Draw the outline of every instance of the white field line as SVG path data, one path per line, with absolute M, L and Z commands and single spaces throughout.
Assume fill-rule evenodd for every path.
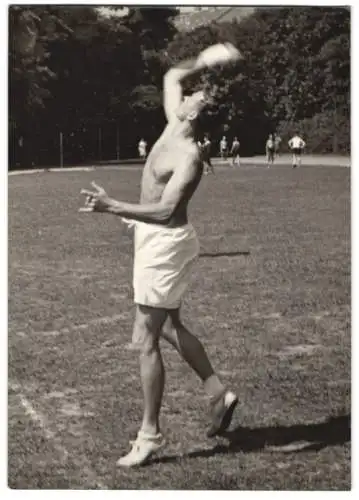
M 47 422 L 46 421 L 44 416 L 34 409 L 34 408 L 30 402 L 21 392 L 17 392 L 17 395 L 23 408 L 24 408 L 26 415 L 30 417 L 33 422 L 41 429 L 45 437 L 50 441 L 52 441 L 55 448 L 62 462 L 66 462 L 68 457 L 68 452 L 65 447 L 61 444 L 55 434 L 51 431 Z M 16 392 L 17 386 L 13 384 L 9 383 L 9 387 Z
M 66 173 L 74 171 L 93 172 L 99 170 L 113 170 L 111 169 L 120 170 L 138 170 L 143 168 L 141 165 L 125 166 L 120 165 L 116 166 L 108 166 L 102 166 L 80 167 L 54 168 L 46 169 L 42 169 L 11 171 L 8 172 L 8 176 L 25 175 L 38 173 L 42 173 L 46 172 L 47 173 L 51 172 L 62 173 Z
M 73 332 L 86 330 L 92 326 L 110 325 L 121 321 L 127 319 L 131 316 L 131 312 L 126 312 L 110 316 L 105 316 L 93 319 L 81 324 L 76 325 L 72 325 L 58 329 L 45 331 L 38 331 L 34 330 L 28 333 L 24 331 L 18 331 L 14 334 L 18 337 L 25 338 L 32 335 L 37 335 L 53 337 L 61 335 L 65 335 Z M 332 314 L 326 310 L 324 311 L 319 311 L 316 313 L 312 313 L 304 315 L 295 316 L 294 320 L 308 319 L 312 319 L 316 321 L 320 321 L 328 317 Z M 262 314 L 255 313 L 250 316 L 253 319 L 279 320 L 284 316 L 279 312 L 276 313 Z M 343 315 L 349 314 L 349 312 L 343 311 Z M 207 317 L 212 320 L 212 315 Z
M 29 170 L 8 171 L 8 176 L 12 176 L 21 175 L 49 172 L 63 172 L 80 171 L 84 171 L 86 172 L 95 170 L 95 167 L 91 166 L 89 167 L 78 167 L 56 168 L 52 168 L 46 169 L 42 168 Z
M 16 332 L 16 335 L 20 337 L 27 337 L 28 335 L 32 335 L 53 336 L 64 335 L 74 331 L 80 331 L 85 330 L 93 326 L 106 325 L 115 323 L 125 319 L 131 315 L 128 311 L 124 313 L 118 314 L 111 316 L 106 316 L 90 320 L 86 323 L 76 325 L 72 325 L 59 329 L 48 331 L 32 331 L 27 334 L 23 331 Z
M 23 393 L 18 391 L 20 385 L 9 382 L 9 386 L 16 394 L 27 416 L 32 420 L 35 425 L 40 428 L 47 440 L 51 442 L 59 456 L 62 464 L 66 463 L 68 459 L 69 453 L 66 448 L 62 445 L 61 440 L 51 429 L 51 426 L 45 416 L 35 409 L 29 400 L 25 396 Z M 95 471 L 87 465 L 81 470 L 85 471 L 90 482 L 100 489 L 108 489 L 102 482 L 98 480 Z

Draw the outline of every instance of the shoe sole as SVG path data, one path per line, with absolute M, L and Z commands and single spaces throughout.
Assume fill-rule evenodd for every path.
M 116 467 L 129 468 L 133 468 L 142 467 L 148 465 L 148 464 L 156 453 L 164 447 L 166 443 L 164 440 L 158 447 L 150 452 L 150 453 L 145 459 L 138 463 L 129 464 L 123 463 L 121 463 L 121 459 L 119 459 L 116 463 Z
M 231 422 L 233 415 L 235 409 L 238 403 L 238 399 L 236 397 L 230 404 L 227 408 L 218 427 L 215 428 L 211 428 L 207 433 L 207 437 L 214 437 L 223 433 L 229 426 Z
M 156 451 L 151 452 L 144 460 L 138 463 L 127 464 L 125 463 L 121 463 L 121 460 L 117 461 L 116 465 L 117 467 L 128 468 L 139 468 L 147 465 L 148 463 L 156 452 L 158 450 L 154 450 Z

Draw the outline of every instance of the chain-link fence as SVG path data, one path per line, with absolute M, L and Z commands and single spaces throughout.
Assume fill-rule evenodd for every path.
M 66 132 L 56 129 L 28 130 L 21 130 L 16 127 L 10 127 L 9 136 L 9 169 L 13 169 L 78 165 L 91 163 L 112 162 L 138 157 L 138 143 L 142 136 L 135 136 L 129 137 L 124 124 L 109 123 L 99 126 L 89 125 Z

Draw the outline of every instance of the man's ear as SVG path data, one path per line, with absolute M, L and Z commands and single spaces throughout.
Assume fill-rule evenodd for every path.
M 190 121 L 194 121 L 193 120 L 197 119 L 198 115 L 198 111 L 193 111 L 187 115 L 186 119 Z

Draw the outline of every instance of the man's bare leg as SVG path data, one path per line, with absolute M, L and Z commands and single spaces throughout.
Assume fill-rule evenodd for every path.
M 208 159 L 205 161 L 206 169 L 206 173 L 208 174 L 210 173 L 215 174 L 214 168 L 212 164 L 210 159 Z
M 144 407 L 142 424 L 136 440 L 130 453 L 118 460 L 118 465 L 130 467 L 143 464 L 148 458 L 162 446 L 163 440 L 160 433 L 159 416 L 161 407 L 165 378 L 163 362 L 159 346 L 160 333 L 167 316 L 166 310 L 153 308 L 145 306 L 137 305 L 136 316 L 133 333 L 133 343 L 140 349 L 140 370 L 144 401 Z
M 297 167 L 297 155 L 294 153 L 293 152 L 292 159 L 292 167 L 295 168 Z
M 161 336 L 171 344 L 201 379 L 203 383 L 205 391 L 210 397 L 212 409 L 212 425 L 206 434 L 210 437 L 218 434 L 229 426 L 234 409 L 237 403 L 237 397 L 226 389 L 215 372 L 210 362 L 202 344 L 183 324 L 180 319 L 179 310 L 169 312 L 169 317 L 163 327 Z
M 182 323 L 179 317 L 179 310 L 171 312 L 162 329 L 161 336 L 173 346 L 201 379 L 203 383 L 215 374 L 214 370 L 210 362 L 202 344 Z M 218 379 L 218 382 L 213 394 L 208 394 L 211 396 L 216 396 L 220 393 L 223 393 L 225 389 Z

